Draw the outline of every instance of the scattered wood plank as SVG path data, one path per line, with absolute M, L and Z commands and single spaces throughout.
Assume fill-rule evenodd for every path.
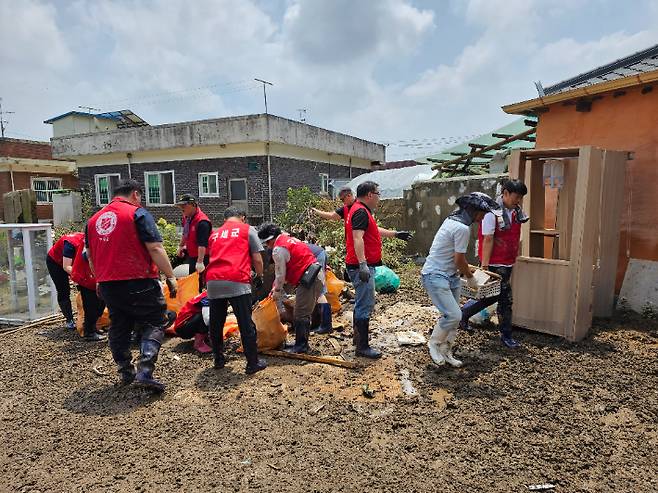
M 13 333 L 22 330 L 35 327 L 46 323 L 50 323 L 55 322 L 63 318 L 62 314 L 55 314 L 51 315 L 37 319 L 29 323 L 16 328 L 2 331 L 0 331 L 0 335 L 5 335 Z
M 281 357 L 326 364 L 352 369 L 358 368 L 357 363 L 332 357 L 310 355 L 301 353 L 302 354 L 290 353 L 278 350 L 264 350 L 262 353 L 269 356 Z

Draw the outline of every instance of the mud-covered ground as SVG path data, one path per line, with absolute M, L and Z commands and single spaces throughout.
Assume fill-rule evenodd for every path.
M 385 348 L 385 357 L 355 370 L 268 357 L 269 369 L 252 377 L 244 376 L 244 358 L 234 353 L 224 371 L 211 370 L 211 358 L 193 353 L 190 342 L 170 338 L 164 345 L 156 372 L 169 387 L 161 398 L 136 388 L 117 388 L 107 345 L 86 343 L 56 324 L 0 335 L 0 449 L 1 491 L 275 491 L 434 491 L 451 492 L 528 491 L 528 485 L 552 483 L 556 492 L 658 492 L 658 323 L 632 317 L 597 323 L 588 338 L 576 345 L 541 334 L 518 332 L 523 349 L 511 352 L 500 347 L 494 327 L 459 336 L 457 355 L 466 363 L 462 369 L 433 368 L 425 347 L 398 347 L 394 333 L 400 330 L 428 331 L 437 316 L 414 276 L 403 278 L 403 288 L 395 295 L 379 295 L 373 343 Z M 343 337 L 314 336 L 312 343 L 322 354 L 353 358 L 349 325 Z M 363 395 L 363 384 L 376 392 L 370 400 Z

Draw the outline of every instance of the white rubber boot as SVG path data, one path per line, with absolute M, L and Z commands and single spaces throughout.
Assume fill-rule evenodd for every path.
M 454 367 L 461 367 L 464 363 L 460 360 L 456 359 L 453 355 L 453 350 L 454 342 L 458 333 L 456 329 L 449 332 L 447 338 L 446 342 L 440 344 L 439 349 L 443 357 L 448 364 Z
M 435 327 L 428 342 L 428 345 L 430 356 L 434 364 L 438 366 L 441 366 L 445 364 L 445 359 L 439 348 L 441 343 L 446 340 L 447 334 L 446 332 L 441 329 L 438 323 L 438 321 Z

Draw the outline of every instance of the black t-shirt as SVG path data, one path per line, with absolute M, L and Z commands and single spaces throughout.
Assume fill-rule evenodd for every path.
M 208 248 L 208 241 L 212 230 L 212 226 L 210 222 L 211 221 L 203 220 L 197 224 L 196 238 L 197 242 L 197 246 L 204 247 Z
M 365 209 L 358 209 L 352 216 L 352 230 L 361 230 L 366 231 L 368 227 L 369 223 L 369 219 L 368 214 Z
M 63 249 L 63 257 L 69 258 L 72 259 L 75 257 L 76 252 L 76 248 L 73 244 L 66 240 L 64 240 Z
M 335 211 L 335 213 L 339 215 L 341 219 L 345 220 L 346 219 L 345 214 L 345 206 L 340 206 L 342 207 L 338 207 Z M 348 213 L 351 207 L 351 206 L 348 206 L 347 209 Z

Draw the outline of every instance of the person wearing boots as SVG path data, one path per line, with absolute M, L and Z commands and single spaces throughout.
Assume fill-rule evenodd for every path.
M 210 304 L 210 320 L 209 331 L 213 349 L 214 369 L 223 369 L 226 362 L 223 349 L 223 329 L 226 319 L 229 303 L 236 317 L 247 363 L 245 372 L 250 375 L 266 368 L 267 364 L 258 357 L 256 328 L 252 320 L 251 272 L 253 267 L 256 276 L 254 282 L 256 287 L 262 285 L 263 261 L 261 253 L 263 249 L 256 230 L 246 223 L 246 211 L 230 206 L 224 213 L 225 223 L 211 235 L 209 243 L 209 263 L 206 271 L 207 291 Z
M 478 284 L 471 272 L 465 256 L 470 238 L 470 225 L 481 220 L 489 212 L 498 217 L 502 212 L 498 204 L 486 194 L 475 192 L 460 197 L 455 201 L 459 208 L 445 219 L 435 236 L 427 258 L 421 271 L 422 283 L 433 303 L 442 315 L 437 322 L 432 332 L 428 345 L 432 361 L 439 366 L 447 363 L 454 367 L 462 367 L 462 362 L 454 357 L 453 348 L 461 318 L 461 310 L 459 304 L 461 289 L 460 273 L 464 276 L 469 287 L 477 288 Z
M 512 306 L 513 302 L 512 289 L 510 281 L 514 264 L 518 255 L 521 232 L 521 224 L 529 220 L 520 207 L 521 200 L 527 193 L 527 186 L 522 182 L 515 179 L 505 181 L 502 186 L 502 195 L 498 197 L 497 202 L 504 212 L 500 217 L 488 212 L 480 224 L 478 235 L 478 255 L 483 269 L 493 272 L 501 276 L 501 290 L 500 295 L 482 300 L 471 300 L 462 307 L 462 314 L 461 327 L 469 331 L 468 321 L 470 317 L 497 302 L 497 311 L 502 344 L 511 350 L 521 346 L 512 336 Z
M 118 367 L 122 384 L 129 384 L 133 382 L 156 391 L 164 391 L 165 385 L 152 377 L 164 334 L 164 329 L 168 323 L 165 316 L 166 304 L 160 283 L 158 270 L 164 273 L 171 297 L 176 295 L 177 283 L 168 257 L 162 243 L 162 239 L 152 215 L 141 206 L 142 188 L 137 181 L 131 179 L 120 182 L 114 190 L 114 196 L 110 203 L 91 217 L 86 226 L 86 239 L 90 263 L 98 282 L 100 295 L 107 305 L 111 323 L 109 331 L 109 345 L 114 360 Z M 136 370 L 131 361 L 130 341 L 132 329 L 136 324 L 142 327 L 140 355 Z
M 327 257 L 327 253 L 323 247 L 313 243 L 307 243 L 311 251 L 322 268 L 323 276 L 322 280 L 323 286 L 320 296 L 317 301 L 320 312 L 320 326 L 313 330 L 315 334 L 328 334 L 332 332 L 332 315 L 331 306 L 326 297 L 327 290 L 326 283 Z
M 353 327 L 354 341 L 356 348 L 355 355 L 373 359 L 381 358 L 381 352 L 369 346 L 369 329 L 370 317 L 375 304 L 375 267 L 382 264 L 382 237 L 394 237 L 408 242 L 412 236 L 411 232 L 389 230 L 379 227 L 374 219 L 373 214 L 379 204 L 380 194 L 377 183 L 370 181 L 365 181 L 357 187 L 357 199 L 350 209 L 345 223 L 346 245 L 346 270 L 355 290 L 355 297 Z
M 186 302 L 175 317 L 174 325 L 165 331 L 167 335 L 176 336 L 185 339 L 194 339 L 193 348 L 200 353 L 205 354 L 212 352 L 212 347 L 207 344 L 210 310 L 209 300 L 207 298 L 207 292 L 204 291 Z
M 203 212 L 197 202 L 196 198 L 190 194 L 184 194 L 176 204 L 181 210 L 183 214 L 182 223 L 183 231 L 177 255 L 182 258 L 186 253 L 188 257 L 189 271 L 189 275 L 196 271 L 199 273 L 199 291 L 200 293 L 205 285 L 203 273 L 208 264 L 209 258 L 207 254 L 208 240 L 212 231 L 212 227 L 211 222 L 207 215 Z
M 320 217 L 327 220 L 345 220 L 350 209 L 355 200 L 353 192 L 350 187 L 342 187 L 339 192 L 338 195 L 339 200 L 343 203 L 343 206 L 339 207 L 334 211 L 330 212 L 323 211 L 314 207 L 310 210 Z
M 81 297 L 84 310 L 83 337 L 85 341 L 93 342 L 106 340 L 106 336 L 97 332 L 96 327 L 96 323 L 103 313 L 105 306 L 105 302 L 97 296 L 97 284 L 96 279 L 89 265 L 87 251 L 83 248 L 79 248 L 72 265 L 71 274 L 71 280 L 76 283 Z
M 66 328 L 71 330 L 75 329 L 75 322 L 73 318 L 73 312 L 70 297 L 70 291 L 69 276 L 71 272 L 73 261 L 76 256 L 76 252 L 82 249 L 84 241 L 84 233 L 80 232 L 62 235 L 55 243 L 48 252 L 46 260 L 46 265 L 51 278 L 55 286 L 57 294 L 57 298 L 60 309 L 66 320 Z
M 271 223 L 266 223 L 261 226 L 258 234 L 263 243 L 272 251 L 272 259 L 275 265 L 275 278 L 273 284 L 272 296 L 279 306 L 284 296 L 284 287 L 286 283 L 295 288 L 295 302 L 293 326 L 295 333 L 295 344 L 285 350 L 294 353 L 308 353 L 310 348 L 308 343 L 311 325 L 311 317 L 317 301 L 323 288 L 324 273 L 321 266 L 307 244 L 282 232 L 279 227 Z

